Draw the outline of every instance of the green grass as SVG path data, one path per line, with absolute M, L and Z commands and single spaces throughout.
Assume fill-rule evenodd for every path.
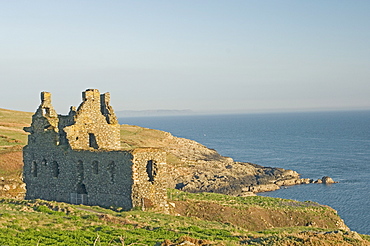
M 274 228 L 258 231 L 249 231 L 229 223 L 223 223 L 215 221 L 208 221 L 193 217 L 177 216 L 173 215 L 135 210 L 131 211 L 119 212 L 95 206 L 72 205 L 64 203 L 39 200 L 26 200 L 0 199 L 0 245 L 137 245 L 159 245 L 166 241 L 175 241 L 180 238 L 190 238 L 200 240 L 207 240 L 218 245 L 239 245 L 247 242 L 251 245 L 283 245 L 288 242 L 298 246 L 308 232 L 315 237 L 330 231 L 326 229 L 311 227 L 296 227 Z M 206 199 L 211 202 L 214 197 L 216 202 L 225 202 L 225 197 L 232 198 L 227 196 L 221 197 L 212 195 L 208 193 L 202 194 L 179 193 L 176 198 L 185 199 L 185 196 Z M 343 237 L 335 240 L 344 240 L 355 245 L 361 245 L 359 240 L 343 233 Z M 249 206 L 264 204 L 266 198 L 252 199 L 248 201 Z M 276 204 L 267 199 L 268 203 L 275 205 L 280 203 L 278 198 Z M 367 240 L 370 236 L 362 236 Z M 172 189 L 169 193 L 175 193 Z
M 166 133 L 162 131 L 135 126 L 127 125 L 121 125 L 120 131 L 121 139 L 121 147 L 124 149 L 132 149 L 138 147 L 151 147 L 158 148 L 165 147 L 162 140 L 166 138 Z
M 11 150 L 19 150 L 19 148 L 14 149 L 13 147 L 19 146 L 20 147 L 27 143 L 27 133 L 23 131 L 23 127 L 31 125 L 31 117 L 32 113 L 2 109 L 0 109 L 0 153 Z
M 13 245 L 27 244 L 50 245 L 93 245 L 94 241 L 98 245 L 117 245 L 139 243 L 146 245 L 155 245 L 166 240 L 175 240 L 181 236 L 226 243 L 236 246 L 241 239 L 259 236 L 270 236 L 282 232 L 277 230 L 268 230 L 260 232 L 250 232 L 229 223 L 202 220 L 194 217 L 175 216 L 166 214 L 139 211 L 119 212 L 94 206 L 73 205 L 62 203 L 37 200 L 30 201 L 24 200 L 2 199 L 0 203 L 0 244 Z M 207 193 L 205 197 L 210 198 Z
M 257 207 L 280 209 L 278 208 L 299 209 L 314 208 L 325 209 L 326 207 L 314 202 L 309 201 L 303 202 L 292 200 L 278 198 L 264 197 L 260 196 L 240 197 L 236 197 L 228 196 L 223 194 L 202 192 L 203 193 L 192 193 L 182 192 L 178 190 L 174 189 L 168 189 L 168 198 L 179 201 L 184 200 L 212 201 L 219 204 L 239 208 Z
M 16 131 L 3 129 L 0 128 L 0 146 L 14 146 L 19 145 L 21 146 L 26 145 L 28 136 L 27 135 L 24 131 L 24 133 Z
M 31 123 L 31 116 L 34 114 L 30 112 L 17 111 L 13 110 L 3 109 L 0 108 L 0 122 L 9 123 L 13 123 L 15 122 L 19 124 L 26 124 L 26 125 Z
M 9 245 L 92 245 L 95 241 L 97 245 L 122 245 L 122 241 L 127 245 L 134 243 L 141 243 L 145 245 L 154 245 L 167 239 L 174 240 L 181 236 L 188 236 L 215 241 L 237 241 L 238 237 L 231 234 L 239 231 L 232 226 L 214 222 L 208 222 L 192 218 L 140 211 L 118 212 L 97 207 L 79 206 L 61 203 L 38 200 L 32 201 L 21 201 L 9 199 L 2 199 L 0 205 L 0 244 Z

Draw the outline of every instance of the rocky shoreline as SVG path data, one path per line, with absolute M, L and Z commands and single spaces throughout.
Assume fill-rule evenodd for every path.
M 221 156 L 216 150 L 210 149 L 199 143 L 191 140 L 172 136 L 170 133 L 166 133 L 165 144 L 163 148 L 169 153 L 177 157 L 180 161 L 174 165 L 168 165 L 173 178 L 169 183 L 169 187 L 191 192 L 210 192 L 221 193 L 236 196 L 250 196 L 260 192 L 264 192 L 273 191 L 279 189 L 283 186 L 320 183 L 329 184 L 335 183 L 335 181 L 327 176 L 317 180 L 305 178 L 301 178 L 298 172 L 291 170 L 286 170 L 282 168 L 265 167 L 255 164 L 244 162 L 235 162 L 232 158 Z

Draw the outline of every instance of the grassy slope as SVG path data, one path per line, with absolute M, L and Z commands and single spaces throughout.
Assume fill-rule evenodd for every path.
M 19 178 L 23 164 L 22 159 L 22 154 L 21 149 L 27 142 L 27 134 L 23 131 L 23 127 L 30 125 L 32 113 L 8 110 L 4 109 L 0 109 L 0 176 L 8 179 L 13 178 Z
M 30 125 L 32 113 L 8 110 L 4 109 L 0 109 L 0 151 L 3 151 L 13 146 L 25 145 L 27 142 L 27 134 L 23 131 L 23 127 Z
M 5 199 L 0 201 L 0 244 L 9 245 L 125 245 L 177 245 L 172 242 L 191 241 L 199 245 L 238 245 L 242 244 L 253 245 L 370 245 L 369 236 L 361 236 L 355 233 L 315 227 L 296 227 L 278 228 L 256 231 L 250 231 L 244 227 L 215 220 L 206 221 L 193 216 L 178 216 L 149 212 L 137 211 L 122 212 L 96 207 L 79 206 L 62 203 L 42 201 L 43 200 L 27 201 Z M 331 209 L 313 204 L 300 203 L 301 206 L 288 206 L 283 204 L 284 200 L 274 199 L 263 197 L 258 198 L 248 197 L 226 204 L 230 197 L 225 195 L 203 194 L 196 195 L 177 191 L 171 191 L 172 203 L 180 200 L 184 202 L 211 201 L 223 204 L 223 208 L 234 207 L 295 210 L 314 209 L 318 214 Z
M 310 203 L 298 203 L 293 201 L 261 197 L 236 198 L 218 194 L 193 194 L 176 191 L 170 191 L 169 196 L 174 207 L 172 213 L 178 216 L 138 211 L 120 212 L 94 207 L 75 206 L 61 203 L 40 201 L 21 201 L 5 199 L 0 202 L 0 244 L 13 245 L 26 244 L 51 245 L 79 245 L 83 244 L 98 245 L 128 245 L 139 242 L 143 245 L 155 245 L 164 241 L 164 245 L 174 245 L 172 241 L 188 240 L 201 245 L 208 241 L 196 241 L 194 238 L 231 245 L 242 243 L 253 245 L 290 245 L 294 242 L 297 245 L 320 245 L 355 245 L 370 245 L 369 241 L 365 241 L 356 234 L 337 231 L 335 223 L 339 218 L 334 211 L 329 208 Z M 19 178 L 22 168 L 22 156 L 21 147 L 26 144 L 27 136 L 21 129 L 30 124 L 32 113 L 29 113 L 0 109 L 0 175 L 6 178 Z M 138 147 L 164 147 L 167 133 L 135 126 L 121 125 L 121 137 L 125 139 L 123 147 L 127 149 Z M 176 164 L 177 157 L 169 155 L 168 159 L 170 163 Z M 285 228 L 279 228 L 279 221 L 285 221 Z M 335 229 L 338 233 L 326 233 Z M 286 221 L 288 217 L 293 222 Z M 369 239 L 366 235 L 362 238 Z
M 302 202 L 284 199 L 255 196 L 249 197 L 232 197 L 214 193 L 184 193 L 174 189 L 169 195 L 176 205 L 174 209 L 175 213 L 187 216 L 197 217 L 201 219 L 218 221 L 224 223 L 231 223 L 245 229 L 252 231 L 263 230 L 268 228 L 287 227 L 302 226 L 317 227 L 334 230 L 337 229 L 347 229 L 347 228 L 337 214 L 336 211 L 329 207 L 320 205 L 313 202 Z
M 166 138 L 166 132 L 161 131 L 152 129 L 144 128 L 138 126 L 126 125 L 121 125 L 121 145 L 123 149 L 130 149 L 138 147 L 157 147 L 159 148 L 164 147 L 165 142 L 161 141 Z

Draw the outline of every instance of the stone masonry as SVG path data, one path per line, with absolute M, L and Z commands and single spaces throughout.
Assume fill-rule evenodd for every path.
M 145 208 L 158 208 L 163 210 L 167 209 L 166 182 L 166 155 L 163 150 L 151 148 L 139 148 L 129 151 L 120 150 L 120 127 L 116 116 L 110 104 L 110 93 L 101 94 L 97 89 L 89 89 L 83 92 L 82 101 L 78 109 L 72 106 L 68 115 L 58 115 L 51 104 L 51 94 L 47 92 L 41 92 L 41 103 L 32 118 L 32 125 L 23 129 L 29 133 L 28 145 L 23 148 L 24 162 L 24 180 L 26 184 L 26 199 L 44 199 L 77 204 L 96 205 L 106 207 L 122 207 L 125 211 L 136 207 Z

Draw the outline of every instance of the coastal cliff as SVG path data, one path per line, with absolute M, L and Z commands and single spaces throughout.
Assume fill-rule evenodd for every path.
M 246 162 L 236 162 L 232 158 L 222 156 L 215 150 L 207 147 L 195 141 L 183 138 L 176 137 L 167 132 L 129 125 L 121 125 L 121 142 L 123 147 L 128 149 L 138 147 L 155 147 L 164 149 L 167 153 L 167 160 L 169 171 L 172 178 L 169 182 L 169 188 L 174 188 L 190 192 L 210 192 L 227 194 L 235 196 L 249 196 L 259 192 L 263 192 L 276 190 L 283 186 L 314 183 L 335 183 L 329 176 L 315 181 L 311 179 L 303 179 L 296 171 L 273 167 L 264 167 L 259 165 Z

